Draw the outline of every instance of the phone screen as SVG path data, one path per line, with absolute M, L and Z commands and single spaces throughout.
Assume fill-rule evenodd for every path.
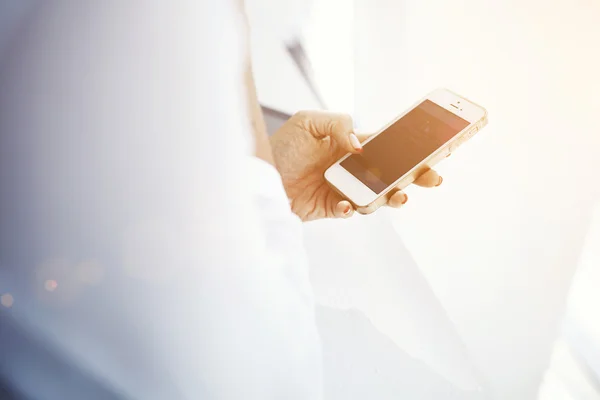
M 376 137 L 364 145 L 362 154 L 353 154 L 339 164 L 378 195 L 383 191 L 438 149 L 469 125 L 467 121 L 429 100 L 426 100 L 420 104 L 390 126 Z

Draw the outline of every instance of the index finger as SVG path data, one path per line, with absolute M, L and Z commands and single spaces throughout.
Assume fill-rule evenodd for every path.
M 354 132 L 358 139 L 361 144 L 375 134 L 373 133 L 365 132 L 363 131 L 355 130 Z
M 434 170 L 431 169 L 419 176 L 413 183 L 419 186 L 428 188 L 440 186 L 443 182 L 443 178 Z
M 340 147 L 346 151 L 355 153 L 361 151 L 362 147 L 354 132 L 353 122 L 352 117 L 348 114 L 337 113 L 322 111 L 301 111 L 294 116 L 306 125 L 308 132 L 318 139 L 322 139 L 326 137 L 331 137 Z

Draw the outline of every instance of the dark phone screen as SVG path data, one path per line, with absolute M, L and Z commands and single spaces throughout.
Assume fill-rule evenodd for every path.
M 429 100 L 426 100 L 394 123 L 364 146 L 362 154 L 353 154 L 339 164 L 377 194 L 383 191 L 438 149 L 469 125 L 467 121 Z

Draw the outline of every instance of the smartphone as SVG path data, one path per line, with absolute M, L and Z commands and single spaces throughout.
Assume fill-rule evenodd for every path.
M 363 151 L 359 154 L 348 153 L 325 171 L 325 179 L 331 187 L 353 204 L 357 211 L 363 214 L 371 213 L 384 204 L 397 188 L 402 189 L 414 182 L 418 177 L 453 152 L 488 123 L 487 110 L 447 89 L 439 89 L 432 92 L 363 143 Z

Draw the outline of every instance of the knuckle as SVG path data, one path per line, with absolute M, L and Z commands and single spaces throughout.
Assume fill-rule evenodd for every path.
M 344 114 L 339 114 L 337 120 L 339 127 L 346 131 L 353 130 L 353 119 L 351 115 L 350 114 L 342 113 Z
M 302 110 L 297 112 L 293 115 L 292 119 L 297 126 L 303 129 L 311 131 L 315 129 L 315 121 L 316 117 L 314 112 L 309 110 Z
M 302 130 L 306 130 L 310 131 L 312 128 L 312 119 L 310 111 L 303 110 L 295 113 L 289 121 L 298 128 Z
M 338 132 L 340 127 L 339 122 L 338 120 L 334 119 L 330 119 L 327 123 L 328 127 L 328 131 L 332 133 Z
M 339 114 L 339 120 L 345 123 L 352 123 L 353 120 L 351 115 L 347 113 L 343 113 Z
M 327 116 L 328 118 L 328 127 L 332 133 L 337 134 L 347 134 L 348 132 L 353 130 L 353 122 L 352 117 L 348 114 L 336 113 L 332 113 Z

